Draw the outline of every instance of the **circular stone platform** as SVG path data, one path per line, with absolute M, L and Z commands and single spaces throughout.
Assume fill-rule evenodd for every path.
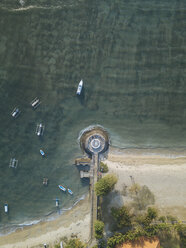
M 103 153 L 107 151 L 109 147 L 109 136 L 107 132 L 103 127 L 99 126 L 95 126 L 85 129 L 85 130 L 81 135 L 79 141 L 80 139 L 80 145 L 83 151 L 85 151 L 88 155 L 97 154 Z

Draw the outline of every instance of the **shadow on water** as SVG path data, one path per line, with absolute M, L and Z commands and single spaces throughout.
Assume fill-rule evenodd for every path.
M 82 91 L 80 95 L 77 95 L 77 97 L 81 105 L 85 106 L 85 93 L 84 88 L 83 86 Z

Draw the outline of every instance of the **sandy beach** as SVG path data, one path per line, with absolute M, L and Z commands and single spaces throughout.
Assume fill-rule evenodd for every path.
M 81 240 L 85 241 L 85 242 L 89 240 L 89 234 L 90 226 L 89 228 L 90 218 L 90 202 L 88 197 L 84 198 L 86 199 L 80 201 L 77 205 L 70 210 L 63 214 L 57 219 L 52 221 L 42 222 L 31 226 L 25 227 L 14 232 L 8 235 L 0 237 L 0 247 L 5 248 L 18 248 L 43 247 L 44 243 L 48 244 L 51 248 L 55 243 L 59 242 L 62 237 L 71 237 L 71 235 L 78 236 Z
M 123 149 L 111 148 L 108 157 L 108 159 L 104 161 L 108 165 L 109 169 L 109 173 L 115 173 L 118 177 L 118 182 L 116 186 L 116 190 L 122 191 L 124 185 L 129 188 L 132 184 L 131 175 L 134 181 L 134 182 L 142 186 L 147 186 L 154 196 L 155 200 L 154 204 L 159 210 L 163 214 L 177 216 L 180 220 L 185 221 L 186 219 L 186 156 L 185 151 L 181 151 L 160 149 Z M 117 197 L 113 199 L 111 204 L 116 205 L 121 205 L 131 200 L 126 196 L 121 197 Z
M 109 173 L 114 173 L 118 176 L 118 181 L 116 185 L 116 190 L 122 194 L 110 195 L 110 203 L 108 207 L 115 206 L 120 206 L 128 203 L 131 199 L 127 195 L 123 195 L 122 192 L 124 185 L 129 188 L 132 184 L 131 175 L 134 181 L 134 182 L 142 186 L 146 185 L 154 197 L 155 201 L 153 205 L 157 207 L 162 214 L 177 216 L 180 220 L 185 221 L 186 217 L 186 154 L 183 152 L 158 149 L 154 150 L 150 149 L 119 149 L 111 147 L 109 151 L 108 158 L 103 162 L 107 163 L 109 169 Z M 17 231 L 5 236 L 0 236 L 0 247 L 7 248 L 19 248 L 42 247 L 43 242 L 50 245 L 50 247 L 61 240 L 60 239 L 65 236 L 70 238 L 73 234 L 85 242 L 89 240 L 90 220 L 90 201 L 88 195 L 85 200 L 80 201 L 75 207 L 63 214 L 55 220 L 46 222 L 42 222 L 37 224 L 19 229 Z

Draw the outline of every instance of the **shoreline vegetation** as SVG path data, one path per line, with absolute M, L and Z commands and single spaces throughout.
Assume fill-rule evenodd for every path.
M 141 192 L 141 199 L 143 200 L 140 204 L 145 208 L 149 205 L 157 208 L 160 215 L 176 216 L 180 221 L 186 221 L 186 200 L 185 196 L 186 192 L 186 152 L 182 149 L 121 149 L 110 147 L 108 158 L 102 162 L 108 165 L 109 173 L 115 174 L 117 176 L 118 180 L 114 191 L 105 196 L 105 204 L 110 208 L 121 207 L 124 203 L 127 204 L 135 203 L 135 197 L 132 198 L 132 193 L 130 190 L 134 184 L 138 185 L 142 188 L 132 188 Z M 43 247 L 39 245 L 46 243 L 52 246 L 53 245 L 59 243 L 60 239 L 65 236 L 69 238 L 78 236 L 77 237 L 84 242 L 88 242 L 89 238 L 90 224 L 90 200 L 88 196 L 83 200 L 82 200 L 74 207 L 55 220 L 40 223 L 20 229 L 8 235 L 0 237 L 0 247 L 7 248 Z M 107 221 L 107 216 L 102 217 Z M 105 233 L 109 232 L 106 227 Z

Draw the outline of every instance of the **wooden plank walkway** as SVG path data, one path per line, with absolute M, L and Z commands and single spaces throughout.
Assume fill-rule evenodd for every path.
M 95 184 L 97 181 L 97 177 L 98 169 L 99 159 L 98 154 L 94 154 L 96 155 L 93 155 L 93 163 L 91 167 L 92 173 L 90 174 L 94 176 L 90 177 L 90 186 L 91 204 L 91 218 L 90 233 L 91 241 L 95 238 L 94 231 L 94 226 L 95 222 L 97 219 L 97 197 L 94 188 Z

